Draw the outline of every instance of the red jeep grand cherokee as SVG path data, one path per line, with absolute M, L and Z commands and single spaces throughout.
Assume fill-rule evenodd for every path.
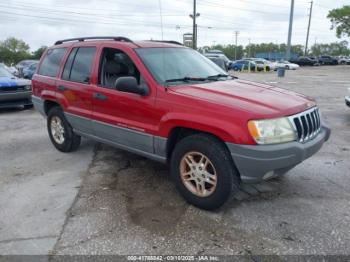
M 46 117 L 49 136 L 54 146 L 62 152 L 68 152 L 78 149 L 81 135 L 155 160 L 170 164 L 171 175 L 179 191 L 189 203 L 205 209 L 218 208 L 227 200 L 230 194 L 236 192 L 241 181 L 257 182 L 283 174 L 318 151 L 330 135 L 330 129 L 323 125 L 315 101 L 300 94 L 263 84 L 239 80 L 228 75 L 219 67 L 196 51 L 171 41 L 143 41 L 135 42 L 123 37 L 90 37 L 57 41 L 53 47 L 49 48 L 41 58 L 39 68 L 32 81 L 33 91 L 32 100 L 36 109 Z

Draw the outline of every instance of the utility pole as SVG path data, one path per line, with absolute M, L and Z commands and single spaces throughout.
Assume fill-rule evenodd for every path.
M 239 33 L 239 31 L 235 31 L 235 60 L 237 60 L 237 40 Z
M 288 60 L 290 59 L 291 51 L 291 45 L 292 29 L 293 22 L 294 8 L 294 0 L 291 0 L 290 17 L 289 25 L 288 36 L 287 45 L 286 60 Z
M 308 45 L 309 37 L 310 27 L 312 14 L 313 2 L 312 0 L 310 3 L 309 21 L 308 22 L 307 36 L 306 39 L 305 50 L 304 54 L 305 56 L 307 55 Z
M 196 0 L 194 0 L 193 3 L 193 49 L 196 50 Z
M 196 50 L 197 46 L 197 30 L 196 17 L 199 17 L 200 15 L 200 14 L 196 12 L 196 0 L 193 0 L 193 14 L 190 14 L 190 16 L 193 20 L 193 26 L 192 43 L 192 48 Z

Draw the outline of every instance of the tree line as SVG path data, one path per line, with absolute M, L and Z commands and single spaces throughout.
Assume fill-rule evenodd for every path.
M 3 41 L 0 41 L 0 62 L 2 62 L 8 65 L 13 65 L 18 63 L 19 61 L 29 59 L 40 59 L 41 56 L 47 47 L 43 46 L 39 48 L 33 52 L 30 52 L 30 46 L 23 41 L 24 40 L 17 39 L 13 37 L 9 37 Z
M 235 52 L 235 45 L 231 44 L 225 45 L 218 44 L 216 45 L 200 47 L 198 51 L 203 52 L 206 50 L 214 49 L 223 51 L 228 58 L 234 60 L 236 51 L 236 58 L 239 59 L 243 57 L 255 57 L 257 53 L 273 53 L 271 52 L 285 53 L 287 48 L 286 44 L 264 43 L 259 44 L 250 44 L 246 46 L 238 45 Z M 30 52 L 30 47 L 22 40 L 11 37 L 3 41 L 0 41 L 0 62 L 10 65 L 15 64 L 22 60 L 29 59 L 39 59 L 47 47 L 43 46 L 32 52 Z M 349 42 L 345 41 L 326 44 L 315 44 L 310 48 L 309 55 L 315 56 L 326 55 L 337 56 L 341 55 L 350 56 Z M 303 56 L 304 48 L 302 45 L 293 45 L 290 50 L 299 56 Z
M 238 45 L 236 50 L 235 49 L 235 45 L 231 44 L 226 45 L 216 44 L 218 45 L 207 46 L 199 48 L 199 52 L 205 52 L 205 50 L 210 50 L 214 49 L 223 51 L 228 58 L 232 60 L 235 58 L 235 52 L 236 52 L 236 58 L 240 59 L 243 57 L 255 57 L 257 53 L 274 53 L 272 52 L 281 53 L 286 53 L 287 46 L 286 44 L 264 43 L 259 44 L 250 44 L 246 46 Z M 350 50 L 348 41 L 343 41 L 326 44 L 316 44 L 312 45 L 307 55 L 315 56 L 326 55 L 337 56 L 341 55 L 348 56 L 350 55 Z M 304 56 L 304 47 L 301 45 L 293 45 L 291 48 L 291 52 L 296 54 L 299 56 Z

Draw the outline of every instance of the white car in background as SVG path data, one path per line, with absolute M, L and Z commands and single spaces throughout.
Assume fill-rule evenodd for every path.
M 338 63 L 342 65 L 348 64 L 349 66 L 350 64 L 350 57 L 344 56 L 339 56 L 338 59 Z
M 18 75 L 18 71 L 14 66 L 10 66 L 10 67 L 4 64 L 5 63 L 0 63 L 0 67 L 3 67 L 4 68 L 9 72 L 14 75 Z
M 283 67 L 288 70 L 295 70 L 300 67 L 299 65 L 289 62 L 290 61 L 280 60 L 282 61 L 277 61 L 276 64 L 276 69 L 279 68 Z
M 345 95 L 345 102 L 348 107 L 350 107 L 350 88 L 348 88 L 348 93 L 346 97 Z
M 269 69 L 270 70 L 275 70 L 277 69 L 276 64 L 276 62 L 274 62 L 261 58 L 245 58 L 242 60 L 252 61 L 257 63 L 258 64 L 265 64 Z

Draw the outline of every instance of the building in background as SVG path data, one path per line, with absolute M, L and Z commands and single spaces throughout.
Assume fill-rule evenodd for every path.
M 193 46 L 192 41 L 193 43 L 193 34 L 191 33 L 186 33 L 184 34 L 183 35 L 183 42 L 184 46 L 188 47 L 192 47 Z
M 261 58 L 269 60 L 285 60 L 286 54 L 285 52 L 259 52 L 254 56 L 257 58 Z M 290 55 L 290 59 L 293 60 L 293 59 L 297 59 L 299 55 L 297 53 L 293 53 L 293 51 Z

